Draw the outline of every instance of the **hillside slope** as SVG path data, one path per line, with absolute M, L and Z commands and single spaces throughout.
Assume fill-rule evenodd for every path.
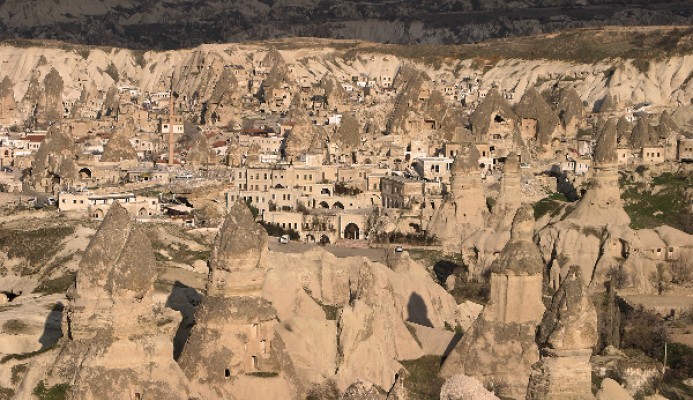
M 481 77 L 481 88 L 501 87 L 515 95 L 513 101 L 517 101 L 527 88 L 534 87 L 541 91 L 557 84 L 569 84 L 575 87 L 582 100 L 592 107 L 609 93 L 622 104 L 652 103 L 663 106 L 688 105 L 693 95 L 693 30 L 612 28 L 605 30 L 586 30 L 530 38 L 508 39 L 477 45 L 453 46 L 397 46 L 359 42 L 312 39 L 280 40 L 242 44 L 203 45 L 193 49 L 143 52 L 116 48 L 73 46 L 53 42 L 15 41 L 0 45 L 0 80 L 6 75 L 14 82 L 14 99 L 22 101 L 30 85 L 32 73 L 42 77 L 55 67 L 64 82 L 63 101 L 79 100 L 83 88 L 93 84 L 96 89 L 106 91 L 112 87 L 132 86 L 148 92 L 167 91 L 171 73 L 176 76 L 175 89 L 182 94 L 204 93 L 214 86 L 221 77 L 216 74 L 190 72 L 193 65 L 201 70 L 212 65 L 242 65 L 249 71 L 272 49 L 276 49 L 292 69 L 292 78 L 318 82 L 327 72 L 345 81 L 360 73 L 376 76 L 395 73 L 401 65 L 408 64 L 424 72 L 437 82 L 452 82 L 466 76 Z
M 400 1 L 375 1 L 355 0 L 335 2 L 312 0 L 196 0 L 130 0 L 126 1 L 106 0 L 0 0 L 0 38 L 46 38 L 78 43 L 149 49 L 168 49 L 195 46 L 204 43 L 234 42 L 298 36 L 355 39 L 396 44 L 445 44 L 477 42 L 492 38 L 532 35 L 582 27 L 624 26 L 670 24 L 689 26 L 693 23 L 693 6 L 689 1 L 673 0 L 648 1 L 584 0 L 517 0 L 510 2 L 492 0 Z

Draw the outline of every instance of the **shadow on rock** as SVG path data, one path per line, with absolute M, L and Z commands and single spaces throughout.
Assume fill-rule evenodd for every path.
M 174 359 L 178 359 L 189 336 L 192 328 L 195 323 L 194 315 L 196 307 L 201 303 L 202 296 L 197 290 L 186 285 L 176 280 L 168 297 L 166 302 L 166 306 L 172 309 L 180 312 L 183 318 L 175 334 L 173 343 L 174 351 Z

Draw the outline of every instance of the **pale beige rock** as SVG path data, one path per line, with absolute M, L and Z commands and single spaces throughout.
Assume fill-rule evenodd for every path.
M 311 377 L 312 382 L 320 383 L 319 379 L 334 378 L 341 391 L 359 379 L 368 380 L 384 390 L 389 390 L 402 366 L 398 361 L 418 358 L 427 353 L 441 354 L 453 334 L 445 329 L 445 325 L 456 326 L 459 317 L 454 299 L 441 287 L 433 282 L 425 269 L 404 255 L 398 260 L 396 271 L 378 263 L 373 263 L 358 257 L 338 258 L 317 247 L 301 254 L 269 253 L 266 264 L 276 266 L 269 270 L 263 289 L 263 296 L 276 306 L 278 315 L 282 322 L 277 329 L 278 334 L 284 339 L 287 351 L 298 375 Z M 321 328 L 311 329 L 312 326 L 335 326 L 335 336 L 329 339 Z M 422 332 L 422 337 L 414 337 L 406 324 Z M 324 362 L 309 364 L 317 355 L 322 355 Z M 339 343 L 340 352 L 335 354 L 335 343 Z
M 539 92 L 534 88 L 529 88 L 523 95 L 516 107 L 516 112 L 518 120 L 520 133 L 523 140 L 528 140 L 537 144 L 541 148 L 545 148 L 550 145 L 553 137 L 557 135 L 557 129 L 560 122 L 558 116 L 546 102 Z
M 359 379 L 346 388 L 341 398 L 343 400 L 386 400 L 386 395 L 380 392 L 376 386 L 371 382 Z
M 497 232 L 509 231 L 512 225 L 512 220 L 517 210 L 521 205 L 522 200 L 521 191 L 521 173 L 517 156 L 513 151 L 507 155 L 501 180 L 500 191 L 495 203 L 492 208 L 489 220 L 488 227 Z
M 5 76 L 0 83 L 0 120 L 3 124 L 10 125 L 18 124 L 20 115 L 14 95 L 14 84 L 8 76 Z
M 538 341 L 545 344 L 549 348 L 556 350 L 592 349 L 596 344 L 598 339 L 597 328 L 597 313 L 584 285 L 581 270 L 578 266 L 573 265 L 553 298 L 550 308 L 545 313 L 539 330 Z
M 583 282 L 580 267 L 573 265 L 556 293 L 554 294 L 550 308 L 545 313 L 537 335 L 537 341 L 542 347 L 542 361 L 533 367 L 528 393 L 528 399 L 533 400 L 566 399 L 593 399 L 591 388 L 591 373 L 590 358 L 592 351 L 598 340 L 597 327 L 597 314 Z
M 441 368 L 440 375 L 446 378 L 459 374 L 473 376 L 486 385 L 495 385 L 498 395 L 513 398 L 525 398 L 532 365 L 539 360 L 539 353 L 535 340 L 535 332 L 544 310 L 542 300 L 542 262 L 541 255 L 531 239 L 534 223 L 532 207 L 526 206 L 519 209 L 514 219 L 511 238 L 492 267 L 491 286 L 491 297 L 488 305 L 447 358 Z M 501 364 L 496 360 L 505 360 Z
M 101 161 L 108 162 L 137 161 L 137 154 L 129 139 L 129 135 L 121 130 L 114 132 L 111 138 L 105 146 Z
M 442 400 L 499 400 L 499 398 L 492 393 L 488 391 L 478 379 L 468 376 L 460 374 L 447 379 L 441 389 L 440 398 Z
M 634 398 L 615 381 L 609 378 L 607 378 L 602 381 L 601 389 L 597 392 L 596 397 L 597 400 L 631 400 Z
M 533 211 L 530 206 L 524 206 L 518 210 L 513 221 L 510 241 L 506 245 L 492 267 L 490 312 L 502 323 L 531 323 L 539 321 L 544 312 L 544 307 L 541 298 L 543 279 L 542 274 L 543 261 L 537 247 L 532 241 L 534 222 Z
M 216 238 L 210 259 L 210 271 L 206 297 L 202 301 L 195 313 L 196 324 L 193 328 L 179 360 L 181 368 L 190 381 L 192 387 L 206 399 L 243 398 L 257 389 L 256 393 L 267 398 L 293 398 L 295 394 L 294 372 L 282 338 L 275 333 L 278 321 L 276 312 L 269 301 L 261 297 L 261 290 L 267 271 L 262 261 L 267 251 L 267 235 L 263 228 L 255 222 L 249 209 L 244 203 L 237 202 L 231 208 Z M 256 388 L 263 381 L 262 389 Z
M 208 294 L 212 296 L 231 295 L 250 295 L 258 293 L 262 286 L 266 272 L 260 262 L 267 252 L 268 237 L 266 231 L 258 224 L 254 220 L 248 207 L 243 202 L 236 202 L 229 211 L 216 239 L 210 258 L 210 274 L 208 288 Z
M 337 355 L 337 325 L 335 320 L 329 320 L 297 317 L 290 320 L 284 321 L 276 327 L 277 334 L 285 344 L 287 352 L 297 376 L 302 385 L 318 384 L 329 378 L 336 369 Z
M 76 148 L 73 139 L 64 126 L 53 125 L 49 130 L 39 149 L 36 153 L 32 166 L 31 184 L 38 190 L 49 192 L 53 191 L 55 185 L 59 186 L 69 184 L 74 184 L 78 177 L 78 174 L 75 162 L 76 156 Z
M 475 145 L 469 145 L 462 148 L 460 153 L 456 156 L 451 168 L 451 183 L 449 192 L 444 202 L 434 215 L 429 225 L 429 233 L 440 240 L 445 252 L 457 252 L 463 240 L 475 232 L 484 227 L 487 210 L 478 163 L 479 153 Z
M 52 380 L 70 383 L 69 397 L 77 399 L 129 398 L 138 394 L 143 398 L 187 399 L 192 395 L 186 379 L 173 359 L 173 336 L 180 320 L 179 314 L 152 302 L 153 283 L 156 278 L 156 262 L 149 239 L 132 221 L 126 210 L 115 201 L 88 247 L 82 260 L 76 281 L 70 293 L 64 329 L 68 336 L 48 374 Z
M 187 152 L 185 159 L 187 164 L 192 166 L 194 168 L 211 165 L 217 163 L 217 157 L 215 152 L 209 144 L 205 135 L 200 132 L 196 132 L 193 136 L 191 145 Z
M 472 325 L 484 308 L 483 305 L 474 303 L 470 301 L 466 301 L 463 303 L 458 305 L 458 316 L 461 329 L 466 332 Z
M 580 200 L 574 210 L 566 218 L 583 222 L 604 225 L 626 225 L 630 224 L 630 219 L 623 209 L 619 191 L 616 146 L 616 127 L 613 120 L 609 120 L 604 125 L 598 137 L 595 153 L 594 175 L 591 181 L 590 186 L 584 197 Z
M 455 339 L 455 336 L 460 334 L 446 330 L 429 327 L 410 322 L 406 322 L 406 324 L 410 330 L 413 328 L 415 339 L 420 345 L 424 355 L 444 356 L 448 349 L 449 344 Z

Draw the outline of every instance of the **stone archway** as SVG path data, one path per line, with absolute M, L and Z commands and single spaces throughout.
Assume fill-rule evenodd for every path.
M 344 210 L 345 207 L 344 206 L 341 202 L 338 201 L 334 203 L 332 208 L 335 209 L 340 209 Z
M 85 168 L 80 169 L 79 172 L 80 179 L 91 179 L 92 177 L 92 173 L 90 169 L 85 167 Z
M 319 204 L 321 208 L 328 209 L 329 209 L 329 204 L 325 201 L 321 201 Z
M 104 211 L 100 209 L 96 209 L 93 213 L 93 217 L 97 219 L 103 219 L 104 217 Z
M 357 224 L 353 223 L 348 223 L 350 224 L 347 224 L 344 230 L 344 238 L 347 239 L 354 240 L 358 240 L 360 237 L 360 230 Z

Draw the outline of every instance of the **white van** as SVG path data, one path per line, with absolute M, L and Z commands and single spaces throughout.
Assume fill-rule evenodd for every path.
M 290 239 L 289 235 L 285 234 L 286 235 L 282 235 L 279 239 L 279 243 L 282 244 L 288 244 L 290 240 Z

